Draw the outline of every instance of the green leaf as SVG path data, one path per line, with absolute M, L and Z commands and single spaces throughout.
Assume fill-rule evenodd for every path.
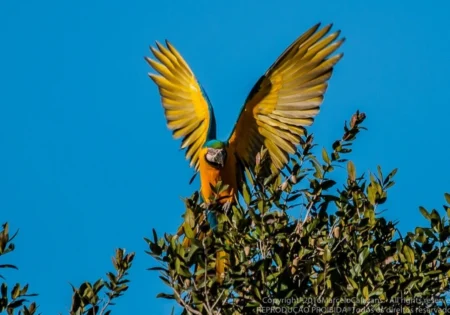
M 27 300 L 25 299 L 19 299 L 14 301 L 8 305 L 8 308 L 13 309 L 17 308 L 23 305 L 23 303 Z
M 414 250 L 413 252 L 412 248 L 407 245 L 404 245 L 402 251 L 405 257 L 407 262 L 410 264 L 414 264 L 415 259 L 414 254 Z
M 360 253 L 358 257 L 358 263 L 362 266 L 364 262 L 368 256 L 370 252 L 368 247 L 364 247 Z
M 3 296 L 6 300 L 7 294 L 7 287 L 6 283 L 2 283 L 0 290 L 0 291 L 2 295 L 2 298 Z
M 329 262 L 331 259 L 331 252 L 328 246 L 329 245 L 325 246 L 323 257 L 324 257 L 325 262 Z
M 383 288 L 377 288 L 377 289 L 373 291 L 369 294 L 369 298 L 373 296 L 379 296 L 383 294 L 384 292 Z
M 425 275 L 435 275 L 440 274 L 443 272 L 440 270 L 431 270 L 433 271 L 426 272 Z
M 335 185 L 337 183 L 333 180 L 325 180 L 321 185 L 321 186 L 323 190 L 327 190 Z
M 419 209 L 422 215 L 428 220 L 430 220 L 430 216 L 426 209 L 424 207 L 420 206 Z
M 345 276 L 348 282 L 349 282 L 353 289 L 357 290 L 358 288 L 358 286 L 356 282 L 350 277 Z
M 349 161 L 347 164 L 347 166 L 348 176 L 351 181 L 355 181 L 356 177 L 356 170 L 354 165 L 352 161 Z
M 321 165 L 314 159 L 312 159 L 310 160 L 313 166 L 316 171 L 313 175 L 315 177 L 320 179 L 323 178 L 323 174 Z
M 190 278 L 192 275 L 187 268 L 183 267 L 181 267 L 179 273 L 178 271 L 179 275 L 183 276 L 187 278 Z
M 20 284 L 17 283 L 13 288 L 11 291 L 11 299 L 15 299 L 19 296 L 20 292 Z
M 367 301 L 369 298 L 369 293 L 368 286 L 364 286 L 362 293 L 365 300 Z
M 376 187 L 375 189 L 374 185 L 370 184 L 367 189 L 368 193 L 368 199 L 371 205 L 376 205 Z
M 444 195 L 447 203 L 448 204 L 450 205 L 450 194 L 449 193 L 445 193 Z
M 430 215 L 431 220 L 431 224 L 434 230 L 438 233 L 442 233 L 443 229 L 440 215 L 439 214 L 436 210 L 433 209 Z
M 389 181 L 393 180 L 392 179 L 396 174 L 398 170 L 396 167 L 385 179 L 383 183 L 383 185 L 386 185 Z
M 175 260 L 175 269 L 178 274 L 180 273 L 180 268 L 181 262 L 179 258 L 177 257 Z
M 154 271 L 159 271 L 167 273 L 168 271 L 168 269 L 161 267 L 149 267 L 151 268 L 147 268 L 147 270 Z
M 380 165 L 377 165 L 378 176 L 381 180 L 383 177 L 381 167 Z
M 322 153 L 322 157 L 324 161 L 327 165 L 330 165 L 331 164 L 329 156 L 325 148 L 323 148 Z
M 156 297 L 158 298 L 171 299 L 175 299 L 175 298 L 174 294 L 159 293 Z
M 243 184 L 243 189 L 242 189 L 244 200 L 245 201 L 247 205 L 249 205 L 251 201 L 251 195 L 250 190 L 246 184 L 244 182 Z
M 260 303 L 256 301 L 250 301 L 252 302 L 248 302 L 245 306 L 248 308 L 255 308 L 261 305 L 260 304 Z
M 296 193 L 298 194 L 294 194 L 289 197 L 288 197 L 286 201 L 289 202 L 291 202 L 297 199 L 304 194 L 300 193 Z
M 186 221 L 183 225 L 183 227 L 185 235 L 188 239 L 192 239 L 195 238 L 195 234 L 191 227 L 190 226 Z
M 253 291 L 254 295 L 258 300 L 259 301 L 263 300 L 262 299 L 261 294 L 259 288 L 255 287 L 254 287 Z
M 280 257 L 277 253 L 274 253 L 274 258 L 276 263 L 279 268 L 281 268 L 283 265 L 283 263 Z
M 184 225 L 189 225 L 191 228 L 195 226 L 195 215 L 193 211 L 189 208 L 187 208 L 184 215 L 184 220 L 186 224 Z
M 423 229 L 419 227 L 416 227 L 415 232 L 415 237 L 417 242 L 424 243 L 426 242 L 426 237 Z
M 163 282 L 164 283 L 168 286 L 171 286 L 169 279 L 167 277 L 159 276 L 159 277 Z

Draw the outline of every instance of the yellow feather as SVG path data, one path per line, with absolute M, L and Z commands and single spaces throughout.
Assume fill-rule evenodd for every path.
M 171 79 L 176 79 L 165 65 L 163 65 L 148 57 L 144 58 L 146 59 L 147 63 L 151 66 L 162 75 Z
M 181 68 L 185 69 L 188 73 L 192 73 L 188 65 L 187 64 L 175 48 L 167 41 L 166 42 L 167 46 L 172 54 L 175 56 Z
M 159 55 L 160 54 L 164 55 L 170 62 L 172 65 L 172 67 L 174 70 L 177 65 L 178 67 L 178 62 L 175 56 L 168 50 L 162 45 L 158 42 L 156 42 L 157 48 L 158 48 L 160 52 L 159 53 L 156 49 L 152 48 L 152 52 L 157 51 Z
M 188 79 L 193 77 L 193 74 L 189 67 L 184 67 L 182 63 L 183 62 L 183 58 L 178 53 L 178 56 L 174 54 L 169 50 L 162 45 L 157 42 L 158 49 L 170 60 L 172 65 L 173 65 L 173 70 L 171 71 L 176 71 L 177 75 L 182 77 Z
M 185 116 L 189 115 L 194 114 L 193 110 L 168 110 L 165 112 L 167 120 L 172 120 L 170 121 L 177 120 L 182 120 Z
M 184 102 L 184 104 L 188 103 L 188 104 L 192 102 L 191 95 L 189 92 L 181 90 L 181 89 L 177 91 L 173 91 L 162 88 L 159 89 L 160 93 L 163 98 L 167 98 L 173 100 L 179 100 Z
M 337 42 L 320 51 L 316 53 L 312 60 L 313 61 L 318 60 L 322 60 L 330 55 L 336 51 L 341 45 L 344 41 L 345 40 L 341 40 Z
M 177 88 L 177 86 L 172 82 L 171 82 L 164 77 L 158 75 L 150 74 L 149 73 L 150 78 L 159 86 L 165 89 L 170 90 L 176 90 Z
M 202 143 L 198 141 L 196 142 L 195 142 L 187 149 L 186 153 L 186 157 L 191 160 L 191 164 L 192 163 L 196 160 L 198 160 L 198 153 L 202 146 Z M 192 157 L 194 156 L 197 156 L 197 159 L 194 160 Z
M 181 148 L 186 149 L 186 158 L 190 160 L 190 165 L 195 167 L 198 171 L 199 163 L 199 151 L 205 143 L 211 118 L 207 101 L 205 100 L 195 77 L 188 65 L 172 45 L 166 41 L 167 48 L 156 41 L 156 48 L 152 47 L 150 48 L 156 60 L 149 58 L 145 58 L 148 64 L 161 75 L 153 74 L 148 75 L 155 82 L 159 89 L 162 104 L 165 110 L 165 114 L 168 128 L 172 130 L 174 138 L 182 138 Z
M 311 75 L 315 75 L 317 76 L 322 74 L 330 69 L 342 58 L 343 54 L 339 54 L 323 62 L 320 66 L 316 68 L 312 71 L 307 74 Z
M 300 139 L 289 131 L 287 126 L 283 126 L 279 124 L 277 125 L 274 123 L 270 124 L 268 123 L 263 125 L 262 124 L 262 128 L 266 129 L 270 134 L 266 137 L 273 140 L 272 138 L 275 137 L 279 137 L 284 139 L 292 143 L 297 143 Z M 284 132 L 279 129 L 284 129 L 289 132 Z M 264 135 L 263 131 L 260 133 Z
M 175 67 L 176 60 L 170 60 L 168 56 L 155 49 L 152 47 L 150 48 L 155 57 L 164 65 L 172 71 L 176 68 Z
M 164 108 L 168 109 L 169 110 L 180 110 L 186 108 L 185 106 L 186 102 L 181 99 L 176 99 L 176 100 L 168 98 L 164 98 L 162 103 L 163 103 Z
M 323 95 L 326 89 L 327 85 L 328 84 L 320 84 L 322 85 L 317 85 L 313 87 L 297 89 L 292 92 L 287 92 L 279 93 L 279 102 L 283 104 L 284 105 L 288 105 L 291 103 L 295 104 L 301 101 Z
M 250 166 L 254 165 L 254 157 L 260 148 L 257 144 L 263 143 L 268 150 L 275 170 L 282 168 L 288 160 L 288 153 L 293 153 L 300 140 L 300 136 L 304 135 L 304 127 L 312 124 L 323 101 L 323 97 L 328 87 L 327 81 L 331 78 L 333 66 L 341 59 L 342 54 L 331 56 L 342 44 L 344 40 L 337 40 L 341 32 L 337 31 L 329 35 L 331 24 L 319 30 L 319 25 L 315 25 L 297 39 L 284 51 L 254 88 L 257 92 L 248 99 L 229 140 L 229 145 L 236 153 L 238 157 L 250 164 Z
M 181 148 L 183 149 L 190 145 L 192 145 L 202 134 L 203 130 L 203 126 L 201 126 L 205 123 L 203 121 L 200 126 L 195 130 L 193 132 L 186 136 L 182 142 Z
M 331 24 L 329 25 L 328 25 L 323 28 L 315 33 L 311 36 L 305 41 L 301 44 L 301 47 L 307 47 L 308 49 L 316 43 L 323 37 L 328 33 L 332 26 L 332 24 Z
M 289 125 L 289 129 L 292 133 L 297 134 L 303 134 L 303 129 L 296 128 L 295 126 L 305 126 L 305 121 L 301 119 L 297 118 L 291 118 L 286 116 L 288 115 L 279 116 L 272 114 L 268 117 L 270 117 L 284 123 Z M 314 116 L 314 114 L 311 115 Z
M 307 53 L 305 57 L 307 57 L 307 59 L 310 55 L 314 55 L 325 47 L 329 45 L 331 43 L 340 35 L 340 31 L 337 31 L 329 35 L 325 38 L 313 45 L 309 48 Z M 334 45 L 338 44 L 336 43 L 332 44 Z
M 178 129 L 174 132 L 174 136 L 179 137 L 188 135 L 190 133 L 198 127 L 201 123 L 201 121 L 198 121 L 195 116 L 188 119 L 178 120 L 179 124 L 180 122 L 181 127 L 177 128 L 175 129 Z M 173 121 L 169 122 L 172 123 L 172 122 Z

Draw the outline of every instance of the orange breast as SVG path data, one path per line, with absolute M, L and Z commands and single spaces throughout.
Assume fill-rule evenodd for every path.
M 215 197 L 211 188 L 211 184 L 214 188 L 220 180 L 224 185 L 228 185 L 228 189 L 222 192 L 218 197 L 227 197 L 222 199 L 221 198 L 221 202 L 233 201 L 234 197 L 238 190 L 237 184 L 236 169 L 236 160 L 234 154 L 229 151 L 227 155 L 227 160 L 225 166 L 221 169 L 217 169 L 210 165 L 205 159 L 206 149 L 202 149 L 200 153 L 199 168 L 200 173 L 201 191 L 202 196 L 205 201 L 211 200 Z

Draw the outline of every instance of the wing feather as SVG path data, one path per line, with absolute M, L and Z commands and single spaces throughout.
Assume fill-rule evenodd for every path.
M 190 165 L 194 167 L 198 171 L 199 159 L 199 152 L 201 148 L 207 140 L 215 138 L 216 131 L 214 113 L 211 105 L 207 97 L 187 63 L 180 54 L 170 43 L 166 41 L 167 48 L 157 42 L 155 47 L 150 48 L 156 60 L 147 57 L 145 58 L 148 63 L 158 74 L 149 74 L 149 76 L 157 85 L 160 93 L 168 128 L 172 130 L 174 138 L 182 138 L 181 148 L 186 150 L 186 158 L 190 161 Z
M 254 165 L 256 155 L 262 144 L 267 148 L 271 157 L 274 171 L 283 168 L 288 161 L 288 155 L 295 152 L 295 146 L 300 143 L 300 138 L 304 133 L 304 127 L 311 125 L 319 111 L 325 93 L 328 87 L 328 81 L 332 74 L 333 68 L 344 54 L 333 55 L 345 40 L 339 38 L 340 30 L 329 34 L 332 25 L 328 25 L 320 29 L 318 23 L 303 34 L 291 44 L 260 79 L 255 85 L 247 98 L 239 118 L 229 139 L 229 144 L 242 162 L 250 166 Z

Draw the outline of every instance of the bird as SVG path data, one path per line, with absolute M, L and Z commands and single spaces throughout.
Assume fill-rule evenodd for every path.
M 204 89 L 185 60 L 172 44 L 166 40 L 165 46 L 156 41 L 156 47 L 149 47 L 155 58 L 145 57 L 146 61 L 155 72 L 148 75 L 157 86 L 168 127 L 172 132 L 175 139 L 181 139 L 181 148 L 186 150 L 185 155 L 190 164 L 200 175 L 200 192 L 205 204 L 211 203 L 215 200 L 227 211 L 237 200 L 243 177 L 242 165 L 251 169 L 255 166 L 255 157 L 262 147 L 266 148 L 270 157 L 272 172 L 280 171 L 288 162 L 289 154 L 293 154 L 305 133 L 305 128 L 311 125 L 319 111 L 334 67 L 343 56 L 343 53 L 335 53 L 346 39 L 340 37 L 340 29 L 331 33 L 332 23 L 323 27 L 318 22 L 297 38 L 276 60 L 254 85 L 246 99 L 228 140 L 222 141 L 216 138 L 216 121 L 212 104 Z M 218 251 L 216 258 L 216 271 L 219 278 L 223 279 L 228 257 L 223 251 Z M 219 183 L 225 186 L 218 194 L 214 188 Z M 204 215 L 198 220 L 206 220 Z

